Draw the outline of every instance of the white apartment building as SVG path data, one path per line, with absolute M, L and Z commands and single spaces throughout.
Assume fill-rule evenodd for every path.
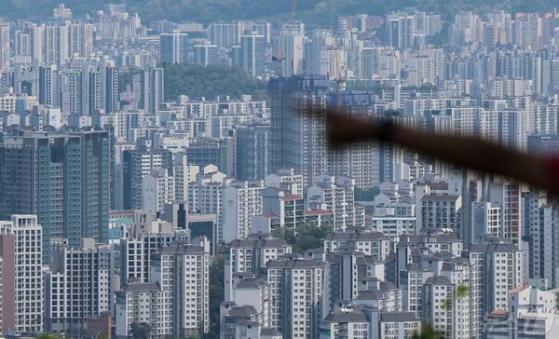
M 284 338 L 316 338 L 319 334 L 318 321 L 322 318 L 320 308 L 322 300 L 322 263 L 317 260 L 308 260 L 293 258 L 285 258 L 270 261 L 268 265 L 267 276 L 272 288 L 272 327 L 281 332 Z
M 229 186 L 224 188 L 222 198 L 223 216 L 221 220 L 222 224 L 220 235 L 222 235 L 220 241 L 227 243 L 236 239 L 241 239 L 245 238 L 250 234 L 252 226 L 252 219 L 256 216 L 262 214 L 262 192 L 263 186 L 262 182 L 253 183 L 245 182 L 234 182 Z
M 557 338 L 559 335 L 559 315 L 557 297 L 558 299 L 558 290 L 543 291 L 528 285 L 523 285 L 511 290 L 509 294 L 509 312 L 493 312 L 488 319 L 488 323 L 484 333 L 488 339 L 503 339 L 507 338 L 518 339 L 540 338 L 545 339 Z
M 330 253 L 326 255 L 323 265 L 323 285 L 322 314 L 328 314 L 338 311 L 341 305 L 348 305 L 349 303 L 367 305 L 373 305 L 382 310 L 400 310 L 401 306 L 401 300 L 400 293 L 391 282 L 385 282 L 385 271 L 383 261 L 376 260 L 371 257 L 355 251 L 351 249 L 347 249 L 336 253 Z
M 262 336 L 262 327 L 260 321 L 260 316 L 257 310 L 253 306 L 247 305 L 242 306 L 231 306 L 222 317 L 223 320 L 220 327 L 220 338 L 225 339 L 256 339 L 267 338 L 266 336 Z
M 319 206 L 324 205 L 326 209 L 332 211 L 333 215 L 333 225 L 335 231 L 343 231 L 349 227 L 362 226 L 356 224 L 356 215 L 354 203 L 355 180 L 348 177 L 334 177 L 326 175 L 319 175 L 314 185 L 307 189 L 307 207 Z
M 271 313 L 271 285 L 262 278 L 247 278 L 239 281 L 235 287 L 235 300 L 231 302 L 224 302 L 221 306 L 221 318 L 223 321 L 221 324 L 221 338 L 226 339 L 232 339 L 241 338 L 245 339 L 254 338 L 270 338 L 269 335 L 279 336 L 278 332 L 270 327 Z
M 421 320 L 412 312 L 377 312 L 376 321 L 372 323 L 374 324 L 370 339 L 408 339 L 421 332 Z
M 388 168 L 393 168 L 392 157 L 392 152 L 386 152 L 389 150 L 395 150 L 391 147 L 383 147 L 376 143 L 359 143 L 342 149 L 330 150 L 328 153 L 328 168 L 326 173 L 335 176 L 348 176 L 354 179 L 354 186 L 366 190 L 378 185 L 383 181 L 384 173 Z M 362 108 L 348 105 L 351 109 L 353 115 L 359 117 L 366 117 L 372 114 L 370 107 Z
M 358 339 L 411 339 L 416 335 L 421 333 L 421 320 L 412 312 L 390 311 L 383 311 L 371 306 L 353 305 L 328 314 L 320 323 L 320 339 L 333 339 L 337 338 Z
M 356 251 L 371 256 L 376 260 L 383 260 L 387 258 L 392 251 L 392 241 L 381 233 L 377 232 L 364 231 L 362 232 L 343 232 L 331 233 L 326 236 L 324 240 L 324 251 L 327 253 L 337 252 L 341 248 L 351 247 Z
M 470 284 L 453 283 L 448 277 L 442 276 L 437 276 L 428 279 L 424 286 L 424 306 L 422 319 L 431 325 L 436 332 L 441 333 L 444 337 L 464 339 L 471 338 L 470 333 L 470 316 L 469 307 L 470 303 L 469 294 Z
M 267 187 L 274 187 L 286 192 L 290 194 L 302 197 L 304 192 L 304 184 L 303 175 L 295 174 L 294 169 L 281 169 L 274 173 L 270 174 L 264 178 L 264 185 Z
M 275 227 L 272 229 L 277 229 L 293 231 L 300 225 L 306 222 L 304 201 L 303 196 L 294 195 L 275 187 L 267 187 L 262 190 L 263 210 L 263 217 L 266 221 L 273 220 L 271 223 Z
M 350 309 L 342 309 L 342 310 L 328 314 L 320 323 L 320 339 L 328 339 L 341 338 L 341 337 L 349 339 L 369 339 L 369 320 L 364 312 Z
M 363 307 L 371 307 L 383 312 L 394 312 L 402 310 L 402 295 L 400 290 L 392 283 L 375 277 L 376 278 L 366 278 L 365 280 L 368 284 L 360 284 L 360 289 L 358 297 L 352 301 L 352 305 L 359 305 Z
M 0 110 L 8 112 L 13 113 L 17 112 L 18 105 L 18 101 L 25 104 L 25 106 L 32 106 L 33 100 L 37 104 L 35 97 L 20 96 L 13 94 L 7 94 L 0 96 Z M 30 101 L 29 103 L 26 101 Z
M 434 276 L 433 272 L 416 264 L 412 264 L 407 266 L 405 270 L 401 270 L 398 274 L 399 287 L 402 292 L 402 300 L 403 310 L 406 311 L 412 312 L 419 317 L 423 317 L 424 299 L 424 285 L 428 279 L 430 279 Z
M 530 313 L 548 313 L 559 314 L 558 305 L 559 307 L 559 290 L 557 289 L 545 291 L 526 284 L 524 284 L 509 291 L 509 314 L 516 317 Z
M 527 145 L 528 123 L 528 115 L 525 110 L 515 109 L 505 109 L 501 110 L 488 110 L 482 111 L 483 116 L 480 123 L 482 127 L 481 133 L 483 137 L 498 143 L 504 146 L 512 147 L 521 150 L 525 150 Z
M 151 282 L 157 283 L 160 287 L 162 292 L 161 305 L 158 312 L 159 318 L 157 322 L 158 328 L 154 335 L 163 335 L 184 336 L 201 335 L 209 332 L 210 321 L 209 316 L 209 250 L 198 246 L 178 244 L 160 249 L 151 268 Z
M 397 244 L 398 251 L 403 250 L 402 252 L 409 256 L 409 251 L 415 248 L 419 249 L 423 248 L 428 250 L 433 254 L 449 252 L 452 257 L 460 257 L 464 248 L 462 240 L 458 238 L 456 233 L 450 230 L 442 229 L 437 229 L 427 233 L 412 235 L 401 235 Z M 409 263 L 409 257 L 405 263 Z
M 142 209 L 146 211 L 150 215 L 154 216 L 158 213 L 163 213 L 166 204 L 174 204 L 176 201 L 176 195 L 175 179 L 173 176 L 169 176 L 166 170 L 160 169 L 152 171 L 151 175 L 145 176 L 142 180 Z
M 83 238 L 81 249 L 73 249 L 63 243 L 56 244 L 53 249 L 53 256 L 51 262 L 51 271 L 46 274 L 45 297 L 46 325 L 50 331 L 65 331 L 76 328 L 81 328 L 85 319 L 97 317 L 103 313 L 112 311 L 114 302 L 113 297 L 115 286 L 113 267 L 114 269 L 116 253 L 109 245 L 96 245 L 94 239 Z
M 123 285 L 121 291 L 117 292 L 115 309 L 116 311 L 115 324 L 116 329 L 115 333 L 117 338 L 129 338 L 132 328 L 132 324 L 146 323 L 151 325 L 155 334 L 159 329 L 159 316 L 162 297 L 161 288 L 154 283 L 133 283 Z
M 401 235 L 406 235 L 415 234 L 416 224 L 416 216 L 405 216 L 385 215 L 383 216 L 373 216 L 370 220 L 371 226 L 370 226 L 373 231 L 382 233 L 384 236 L 392 238 L 397 238 Z
M 472 328 L 471 335 L 478 336 L 481 328 L 481 322 L 487 314 L 496 311 L 508 310 L 508 294 L 511 289 L 519 286 L 522 282 L 522 252 L 518 250 L 512 243 L 501 241 L 472 245 L 467 255 L 473 267 L 471 282 L 473 286 L 472 304 L 478 305 L 478 316 L 474 317 L 470 324 Z
M 456 230 L 458 234 L 461 234 L 461 222 L 460 215 L 462 207 L 462 201 L 460 196 L 448 195 L 428 194 L 421 197 L 420 205 L 418 209 L 421 214 L 422 225 L 419 231 L 424 230 L 440 228 L 450 228 Z
M 217 167 L 213 165 L 209 165 L 204 167 L 192 178 L 188 188 L 188 198 L 189 210 L 191 213 L 212 214 L 218 214 L 222 213 L 222 195 L 224 187 L 233 180 L 225 177 L 227 176 L 225 174 L 219 171 Z
M 266 268 L 269 261 L 275 260 L 284 255 L 291 254 L 293 248 L 284 241 L 267 235 L 256 234 L 258 235 L 250 235 L 244 239 L 237 239 L 230 243 L 224 250 L 224 301 L 235 301 L 234 276 L 239 273 L 251 273 L 256 274 Z
M 121 283 L 141 282 L 146 283 L 150 282 L 149 278 L 152 255 L 160 249 L 173 243 L 185 243 L 189 240 L 187 231 L 180 229 L 174 229 L 170 223 L 158 220 L 135 224 L 130 230 L 126 238 L 121 241 L 121 252 L 120 256 L 121 264 Z
M 13 234 L 15 239 L 15 270 L 14 274 L 15 282 L 15 330 L 19 333 L 39 333 L 43 331 L 43 301 L 42 268 L 42 229 L 41 225 L 37 223 L 37 217 L 34 215 L 12 215 L 11 221 L 4 221 L 0 222 L 0 231 L 4 234 Z
M 488 202 L 479 202 L 475 201 L 471 203 L 471 219 L 472 223 L 471 230 L 471 238 L 473 242 L 479 242 L 484 238 L 488 236 L 493 237 L 501 237 L 502 226 L 501 217 L 501 210 L 500 206 L 495 206 L 495 204 Z
M 503 179 L 497 178 L 490 182 L 487 191 L 487 201 L 491 201 L 494 207 L 500 207 L 501 211 L 501 231 L 500 236 L 503 238 L 512 241 L 519 249 L 521 246 L 521 238 L 523 234 L 522 225 L 523 212 L 521 198 L 521 185 L 518 183 Z
M 250 278 L 239 281 L 234 287 L 235 291 L 235 305 L 248 305 L 253 307 L 258 312 L 260 325 L 264 328 L 269 328 L 271 324 L 271 287 L 269 283 L 263 280 L 256 278 Z

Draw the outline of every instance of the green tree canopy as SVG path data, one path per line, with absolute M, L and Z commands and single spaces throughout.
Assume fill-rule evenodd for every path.
M 48 333 L 42 333 L 37 336 L 37 339 L 64 339 L 64 336 L 58 334 Z
M 216 257 L 210 266 L 210 270 L 209 274 L 210 278 L 210 288 L 209 286 L 210 300 L 209 304 L 210 310 L 210 332 L 204 336 L 204 339 L 218 339 L 220 336 L 220 306 L 224 299 L 224 262 L 222 257 Z
M 232 68 L 224 66 L 210 66 L 204 67 L 199 65 L 185 64 L 163 65 L 165 72 L 165 96 L 166 100 L 173 100 L 177 99 L 179 95 L 186 95 L 194 97 L 200 97 L 213 98 L 217 96 L 224 96 L 228 95 L 234 97 L 246 94 L 253 95 L 259 98 L 265 97 L 266 89 L 266 83 L 249 77 L 245 72 L 237 68 Z
M 134 339 L 149 339 L 151 334 L 151 328 L 150 324 L 143 322 L 141 323 L 133 323 L 131 326 L 131 333 Z
M 310 224 L 303 224 L 305 225 L 298 226 L 296 230 L 277 230 L 273 232 L 273 235 L 284 240 L 291 245 L 294 253 L 298 253 L 300 254 L 307 250 L 319 248 L 323 246 L 323 241 L 326 236 L 331 230 L 330 228 L 317 226 Z
M 355 189 L 355 200 L 358 201 L 370 201 L 374 199 L 374 197 L 380 193 L 379 187 L 373 187 L 372 189 L 366 190 L 358 188 Z

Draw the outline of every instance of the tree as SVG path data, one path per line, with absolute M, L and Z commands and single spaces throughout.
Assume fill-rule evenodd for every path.
M 48 333 L 42 333 L 37 336 L 37 339 L 64 339 L 64 336 L 58 334 Z
M 203 337 L 206 339 L 210 339 L 219 338 L 220 334 L 220 306 L 224 299 L 224 262 L 222 257 L 217 256 L 211 264 L 209 273 L 210 279 L 210 284 L 209 288 L 210 298 L 209 306 L 210 310 L 210 332 Z
M 266 82 L 254 79 L 249 76 L 241 69 L 218 65 L 212 65 L 205 67 L 200 65 L 188 64 L 164 64 L 164 94 L 166 100 L 175 100 L 181 95 L 186 95 L 196 98 L 203 97 L 211 99 L 220 96 L 230 96 L 237 97 L 243 95 L 252 95 L 260 100 L 266 98 Z M 128 85 L 132 84 L 134 75 L 139 74 L 141 70 L 134 68 L 119 74 L 119 92 L 125 91 Z
M 291 245 L 294 253 L 302 253 L 307 250 L 311 249 L 315 249 L 323 246 L 323 241 L 326 236 L 331 230 L 330 228 L 317 226 L 312 224 L 304 224 L 297 227 L 296 230 L 274 230 L 273 235 L 284 240 Z
M 412 339 L 430 339 L 441 338 L 439 334 L 435 331 L 433 327 L 427 324 L 423 324 L 421 329 L 421 333 L 417 333 L 412 336 Z
M 368 190 L 365 190 L 357 188 L 355 190 L 355 200 L 358 201 L 370 201 L 374 199 L 376 195 L 377 195 L 381 192 L 380 191 L 379 187 L 374 187 Z
M 148 339 L 150 338 L 151 330 L 151 326 L 147 323 L 143 322 L 141 323 L 133 323 L 131 326 L 131 333 L 133 338 L 136 339 Z
M 177 99 L 179 95 L 186 95 L 194 97 L 200 97 L 213 98 L 219 96 L 238 96 L 246 94 L 252 95 L 258 98 L 264 98 L 266 95 L 266 83 L 252 78 L 240 69 L 217 65 L 204 66 L 188 64 L 163 64 L 165 81 L 165 96 L 166 100 L 173 100 Z

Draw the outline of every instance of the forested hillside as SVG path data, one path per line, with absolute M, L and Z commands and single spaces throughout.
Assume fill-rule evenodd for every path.
M 197 65 L 164 65 L 165 73 L 165 98 L 168 100 L 175 100 L 178 96 L 182 94 L 197 98 L 201 97 L 212 98 L 220 95 L 223 96 L 227 95 L 235 97 L 245 94 L 250 94 L 262 99 L 265 95 L 266 89 L 266 84 L 249 77 L 246 73 L 239 69 L 222 66 L 211 66 L 205 67 Z
M 508 0 L 504 1 L 492 0 L 469 0 L 459 1 L 437 0 L 394 0 L 390 1 L 382 0 L 252 0 L 109 0 L 90 1 L 78 0 L 65 0 L 64 4 L 78 14 L 93 14 L 105 4 L 112 3 L 125 3 L 130 12 L 137 12 L 145 19 L 149 20 L 163 18 L 176 21 L 187 20 L 193 20 L 206 23 L 221 20 L 267 18 L 273 20 L 280 20 L 289 17 L 302 19 L 312 24 L 333 24 L 337 16 L 347 14 L 365 13 L 379 15 L 391 10 L 412 7 L 428 10 L 433 10 L 443 14 L 447 14 L 459 10 L 473 10 L 481 12 L 497 8 L 505 8 L 514 11 L 538 11 L 552 9 L 558 5 L 556 1 L 542 0 Z M 52 11 L 62 0 L 0 0 L 3 9 L 1 16 L 12 18 L 25 17 L 29 19 L 33 17 L 49 17 Z

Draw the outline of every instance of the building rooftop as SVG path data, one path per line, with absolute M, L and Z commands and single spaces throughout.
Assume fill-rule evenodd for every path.
M 307 209 L 304 211 L 304 215 L 311 215 L 309 216 L 318 215 L 330 215 L 334 214 L 329 210 L 313 209 Z
M 231 308 L 229 312 L 228 311 L 228 316 L 240 318 L 249 318 L 253 316 L 257 313 L 256 309 L 252 306 L 248 305 L 243 305 L 245 306 L 239 306 Z
M 172 245 L 167 247 L 160 248 L 159 253 L 162 255 L 171 255 L 192 254 L 203 254 L 205 253 L 203 248 L 199 246 L 193 245 L 185 245 L 180 244 L 176 245 Z
M 285 201 L 290 201 L 299 200 L 303 198 L 297 195 L 286 193 L 283 197 L 282 199 Z
M 250 234 L 247 238 L 243 239 L 237 239 L 228 244 L 230 248 L 283 248 L 290 247 L 286 242 L 278 238 L 274 238 L 268 234 Z
M 265 284 L 261 279 L 257 278 L 250 278 L 248 279 L 244 279 L 237 283 L 236 288 L 259 288 L 265 285 Z
M 469 252 L 486 252 L 484 253 L 491 252 L 515 252 L 516 248 L 514 244 L 506 242 L 500 242 L 496 243 L 473 244 L 472 244 Z
M 146 292 L 159 291 L 160 289 L 158 285 L 154 283 L 129 283 L 123 285 L 122 290 L 124 292 Z
M 373 232 L 367 231 L 365 232 L 341 232 L 331 233 L 326 236 L 324 240 L 331 241 L 371 241 L 388 239 L 383 233 L 379 232 Z
M 293 256 L 285 256 L 279 259 L 269 261 L 267 265 L 269 269 L 302 269 L 321 268 L 323 263 L 319 260 L 312 259 L 310 260 L 298 258 L 294 258 Z
M 427 234 L 419 234 L 401 235 L 399 240 L 399 244 L 405 245 L 405 243 L 428 243 L 457 242 L 461 242 L 461 241 L 454 232 L 440 232 L 436 231 L 438 232 L 434 232 Z
M 380 318 L 381 322 L 403 322 L 418 321 L 419 323 L 419 320 L 414 312 L 381 312 L 380 314 Z
M 530 288 L 531 286 L 528 284 L 524 284 L 510 290 L 511 293 L 518 293 Z
M 433 277 L 429 277 L 426 281 L 425 284 L 440 285 L 450 285 L 452 284 L 450 280 L 446 277 L 442 276 L 437 276 Z
M 363 312 L 351 310 L 344 310 L 332 313 L 331 313 L 326 316 L 325 320 L 334 323 L 342 322 L 347 323 L 363 323 L 367 322 L 367 318 Z
M 443 194 L 445 195 L 435 194 L 430 194 L 422 197 L 422 201 L 456 201 L 459 197 L 460 196 L 453 195 L 449 195 Z

